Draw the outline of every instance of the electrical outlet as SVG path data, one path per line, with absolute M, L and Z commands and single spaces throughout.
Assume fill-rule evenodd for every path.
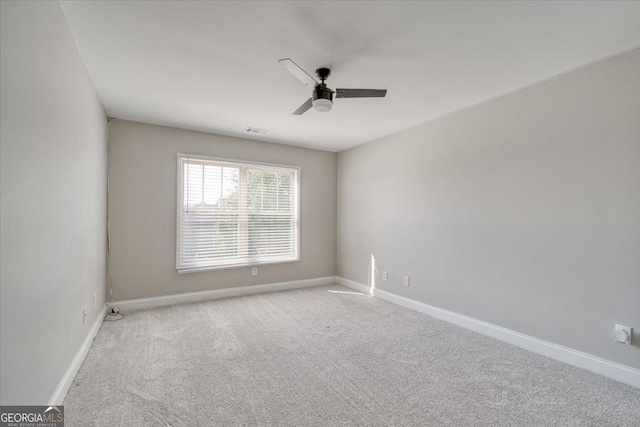
M 96 307 L 97 303 L 97 296 L 95 292 L 93 295 L 93 307 Z
M 83 313 L 82 311 L 83 316 L 82 319 L 82 323 L 85 324 L 86 316 L 87 316 L 86 312 L 86 308 L 83 308 Z
M 257 276 L 258 274 L 258 268 L 256 267 L 252 267 L 252 274 L 253 276 Z
M 621 343 L 631 345 L 632 328 L 628 326 L 620 325 L 616 324 L 614 332 L 614 341 Z
M 403 278 L 403 282 L 404 286 L 409 286 L 409 276 L 405 275 Z
M 388 279 L 388 275 L 387 271 L 383 271 L 382 275 L 382 279 L 383 281 L 387 281 Z

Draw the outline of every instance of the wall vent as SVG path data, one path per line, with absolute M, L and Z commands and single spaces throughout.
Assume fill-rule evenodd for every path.
M 268 132 L 267 130 L 250 127 L 246 127 L 245 132 L 258 135 L 264 135 Z

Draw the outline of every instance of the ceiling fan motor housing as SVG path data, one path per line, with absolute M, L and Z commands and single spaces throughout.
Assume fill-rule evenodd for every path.
M 316 86 L 313 91 L 312 97 L 313 101 L 315 101 L 319 99 L 325 99 L 331 102 L 333 101 L 333 91 L 327 87 L 323 84 Z
M 316 75 L 321 79 L 321 83 L 315 86 L 313 93 L 312 98 L 314 105 L 316 100 L 328 100 L 331 104 L 333 101 L 333 91 L 326 86 L 325 81 L 330 75 L 330 69 L 326 68 L 320 68 L 316 70 Z

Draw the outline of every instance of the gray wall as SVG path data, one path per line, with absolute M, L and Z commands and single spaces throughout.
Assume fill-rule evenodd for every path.
M 106 140 L 106 116 L 75 45 L 63 14 L 57 2 L 3 2 L 1 6 L 1 134 L 0 138 L 1 176 L 1 329 L 0 348 L 1 404 L 46 404 L 104 306 L 105 286 Z M 84 325 L 82 321 L 83 306 L 89 314 Z M 93 306 L 93 293 L 97 294 L 97 306 Z
M 336 269 L 336 154 L 327 152 L 159 126 L 113 119 L 110 126 L 109 141 L 111 240 L 111 264 L 114 301 L 122 300 L 311 278 L 334 276 Z M 176 197 L 176 156 L 178 152 L 232 159 L 301 166 L 301 262 L 265 265 L 258 268 L 258 276 L 252 276 L 250 266 L 177 275 L 175 265 Z
M 640 331 L 640 49 L 635 50 L 386 138 L 338 154 L 338 275 L 367 284 L 371 256 L 376 257 L 376 287 L 407 297 L 640 369 L 640 338 L 636 331 L 634 347 L 613 342 L 614 323 L 622 323 Z M 408 288 L 401 285 L 404 274 L 412 279 Z M 381 281 L 383 270 L 389 271 L 389 281 Z

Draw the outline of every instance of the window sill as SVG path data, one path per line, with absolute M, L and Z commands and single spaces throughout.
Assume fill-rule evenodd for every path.
M 299 262 L 300 258 L 299 257 L 295 259 L 285 260 L 280 260 L 257 262 L 251 262 L 240 264 L 213 266 L 200 267 L 177 269 L 176 270 L 178 274 L 184 274 L 200 272 L 208 271 L 223 270 L 237 268 L 257 267 L 265 265 L 279 264 L 283 264 Z

